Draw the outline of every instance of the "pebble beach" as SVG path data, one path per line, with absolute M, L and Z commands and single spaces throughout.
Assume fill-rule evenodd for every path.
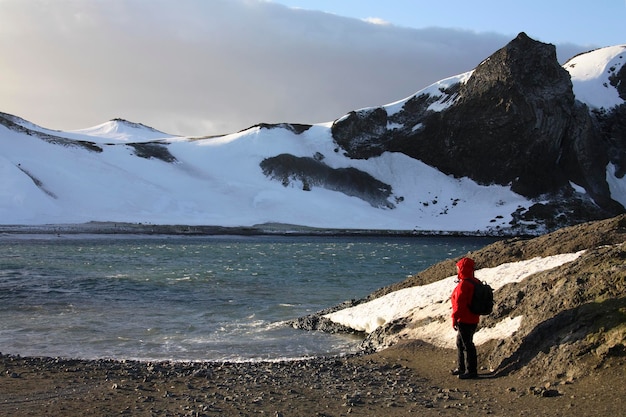
M 513 374 L 498 376 L 483 370 L 479 380 L 461 381 L 449 374 L 456 352 L 438 348 L 416 341 L 410 341 L 375 354 L 276 362 L 149 362 L 102 360 L 89 361 L 55 358 L 31 358 L 9 355 L 0 355 L 0 415 L 23 416 L 105 416 L 118 415 L 141 416 L 346 416 L 467 415 L 530 416 L 619 415 L 626 390 L 623 384 L 614 384 L 622 380 L 623 364 L 601 370 L 577 381 L 544 381 L 520 377 Z

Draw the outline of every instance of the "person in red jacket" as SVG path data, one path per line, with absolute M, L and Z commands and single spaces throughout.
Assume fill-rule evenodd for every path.
M 478 377 L 477 370 L 477 355 L 476 348 L 473 342 L 473 336 L 476 331 L 479 321 L 479 315 L 472 313 L 469 308 L 474 291 L 474 284 L 470 281 L 479 282 L 474 276 L 474 270 L 475 264 L 472 259 L 465 257 L 456 262 L 457 267 L 458 283 L 451 296 L 452 310 L 452 322 L 453 328 L 458 331 L 456 341 L 458 356 L 458 367 L 452 373 L 462 379 L 473 379 Z

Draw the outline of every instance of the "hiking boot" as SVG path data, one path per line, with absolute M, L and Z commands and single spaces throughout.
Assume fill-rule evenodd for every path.
M 466 372 L 468 373 L 459 374 L 459 379 L 464 379 L 462 380 L 469 379 L 476 379 L 478 378 L 478 374 L 475 372 Z
M 465 370 L 462 370 L 457 368 L 457 369 L 452 370 L 451 373 L 452 375 L 457 376 L 461 375 L 465 373 Z

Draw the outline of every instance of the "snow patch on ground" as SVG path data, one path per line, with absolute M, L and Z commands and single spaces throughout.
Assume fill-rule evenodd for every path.
M 454 275 L 433 283 L 399 290 L 365 303 L 328 314 L 324 316 L 334 322 L 355 330 L 367 333 L 371 333 L 381 326 L 396 320 L 407 317 L 414 323 L 426 323 L 414 328 L 408 327 L 403 334 L 409 337 L 422 339 L 438 346 L 453 347 L 456 333 L 452 328 L 449 318 L 451 314 L 450 296 L 456 284 L 457 277 Z M 519 282 L 534 274 L 552 269 L 577 259 L 584 251 L 574 253 L 564 254 L 547 257 L 538 257 L 528 260 L 502 264 L 496 267 L 476 270 L 475 277 L 490 284 L 494 291 L 510 283 Z M 478 345 L 492 339 L 501 339 L 509 336 L 518 329 L 523 317 L 505 318 L 492 328 L 482 328 L 477 332 L 475 340 Z

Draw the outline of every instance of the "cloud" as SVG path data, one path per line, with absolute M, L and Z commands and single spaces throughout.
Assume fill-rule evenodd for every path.
M 391 23 L 381 18 L 373 17 L 367 17 L 369 18 L 365 18 L 364 21 L 370 23 L 380 25 L 391 25 Z
M 510 40 L 500 35 L 434 28 L 419 30 L 370 23 L 319 12 L 293 9 L 269 2 L 250 0 L 156 0 L 84 1 L 0 0 L 0 47 L 3 52 L 0 68 L 4 80 L 0 85 L 0 111 L 12 113 L 46 127 L 65 130 L 89 127 L 116 117 L 143 123 L 172 134 L 203 135 L 235 132 L 260 122 L 284 122 L 313 123 L 331 121 L 354 109 L 384 104 L 406 97 L 436 81 L 471 69 Z

